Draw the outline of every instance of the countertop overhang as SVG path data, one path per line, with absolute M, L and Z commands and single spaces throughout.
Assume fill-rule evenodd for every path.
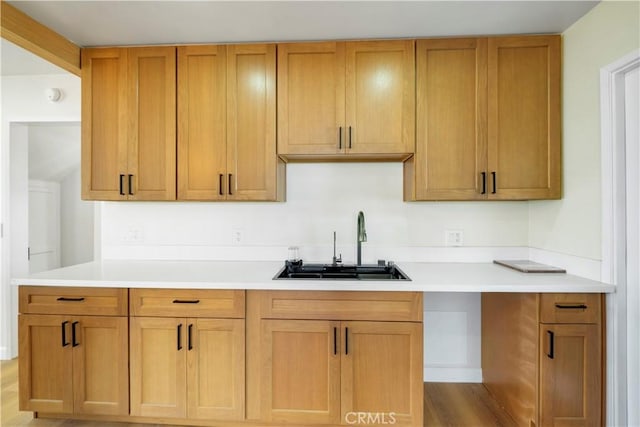
M 563 273 L 523 273 L 490 263 L 457 263 L 399 262 L 398 266 L 410 277 L 412 281 L 318 280 L 271 280 L 282 266 L 283 262 L 267 261 L 165 261 L 103 260 L 37 273 L 24 278 L 12 278 L 12 285 L 53 286 L 85 286 L 139 288 L 232 289 L 261 290 L 357 291 L 410 291 L 433 292 L 501 292 L 614 293 L 616 286 Z

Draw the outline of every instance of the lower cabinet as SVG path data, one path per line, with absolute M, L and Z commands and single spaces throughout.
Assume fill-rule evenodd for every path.
M 239 420 L 244 418 L 244 352 L 245 336 L 243 319 L 177 318 L 131 317 L 130 331 L 131 391 L 131 415 L 137 416 L 221 420 Z
M 20 410 L 62 414 L 126 415 L 129 411 L 128 373 L 127 317 L 21 314 L 19 318 L 19 355 Z

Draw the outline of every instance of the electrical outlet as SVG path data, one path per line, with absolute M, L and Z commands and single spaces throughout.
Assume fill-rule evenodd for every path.
M 129 226 L 127 230 L 122 237 L 122 241 L 126 243 L 141 243 L 143 240 L 143 233 L 140 227 L 133 226 Z
M 234 245 L 239 245 L 242 243 L 243 239 L 244 230 L 240 228 L 233 228 L 231 238 L 233 246 Z
M 461 230 L 445 230 L 445 246 L 463 246 L 463 231 Z

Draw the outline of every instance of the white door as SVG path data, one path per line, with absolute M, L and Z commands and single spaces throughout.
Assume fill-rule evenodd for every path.
M 29 273 L 35 273 L 60 267 L 60 184 L 56 182 L 29 180 Z

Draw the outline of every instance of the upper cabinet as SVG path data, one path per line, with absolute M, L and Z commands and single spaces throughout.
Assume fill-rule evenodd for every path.
M 178 200 L 282 200 L 284 196 L 284 166 L 277 160 L 276 147 L 275 61 L 276 51 L 275 44 L 250 45 L 186 46 L 178 48 Z
M 82 198 L 90 200 L 175 200 L 175 164 L 176 160 L 175 129 L 176 122 L 175 80 L 176 72 L 174 47 L 147 47 L 143 48 L 111 48 L 82 49 Z
M 461 200 L 492 199 L 515 200 L 561 198 L 560 89 L 560 36 L 525 36 L 469 39 L 421 40 L 417 42 L 417 121 L 416 156 L 405 163 L 405 200 Z
M 414 129 L 415 117 L 415 90 L 414 41 L 410 40 L 392 41 L 303 43 L 278 44 L 278 154 L 292 160 L 310 158 L 361 158 L 402 159 L 413 153 L 415 137 Z

